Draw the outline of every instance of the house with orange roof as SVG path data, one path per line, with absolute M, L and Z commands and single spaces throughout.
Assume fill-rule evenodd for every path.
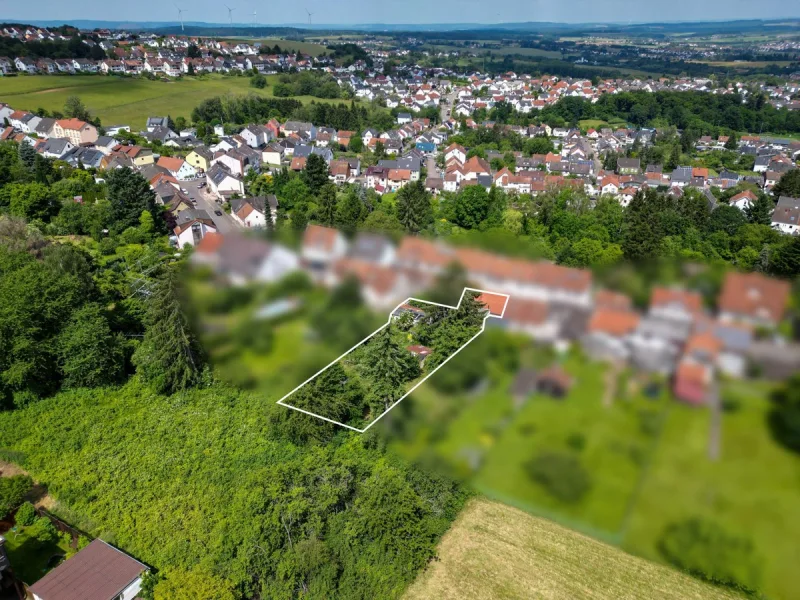
M 652 291 L 649 309 L 649 315 L 665 320 L 681 323 L 692 322 L 703 310 L 703 299 L 700 293 L 680 288 L 655 287 Z
M 77 146 L 96 142 L 99 136 L 97 129 L 94 125 L 78 119 L 73 118 L 69 119 L 56 120 L 53 130 L 53 137 L 69 139 L 72 144 Z
M 755 326 L 775 327 L 783 318 L 788 305 L 791 288 L 789 282 L 768 277 L 759 273 L 749 273 L 727 272 L 718 301 L 719 319 L 725 323 L 740 323 Z
M 631 354 L 630 340 L 639 325 L 641 315 L 631 310 L 601 307 L 596 309 L 589 320 L 586 333 L 581 341 L 584 349 L 589 355 L 596 359 L 620 361 L 627 361 Z
M 157 166 L 165 169 L 178 180 L 186 180 L 191 179 L 197 175 L 197 172 L 195 168 L 182 158 L 176 157 L 161 156 L 156 163 Z

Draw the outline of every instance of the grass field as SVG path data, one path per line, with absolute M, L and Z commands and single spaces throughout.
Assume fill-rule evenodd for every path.
M 474 499 L 467 505 L 439 544 L 438 557 L 407 591 L 404 600 L 574 600 L 587 599 L 720 600 L 738 598 L 735 594 L 705 584 L 672 569 L 649 562 L 540 518 L 534 517 L 510 507 L 483 499 Z
M 79 96 L 93 115 L 98 116 L 104 125 L 128 124 L 135 130 L 143 129 L 148 116 L 153 115 L 190 118 L 192 109 L 204 99 L 229 93 L 238 94 L 252 93 L 271 98 L 275 76 L 268 77 L 269 84 L 263 91 L 249 86 L 250 79 L 246 77 L 207 75 L 200 77 L 186 77 L 173 81 L 150 80 L 142 78 L 82 75 L 66 76 L 35 75 L 4 78 L 0 81 L 0 102 L 5 102 L 15 108 L 33 111 L 39 108 L 61 111 L 67 98 L 73 95 Z M 339 102 L 303 96 L 294 98 L 303 102 Z

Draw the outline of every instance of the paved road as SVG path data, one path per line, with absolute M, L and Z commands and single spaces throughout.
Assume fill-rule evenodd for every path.
M 448 95 L 444 96 L 440 101 L 440 122 L 444 122 L 451 118 L 447 115 L 447 111 L 451 109 L 457 93 L 453 92 Z
M 180 181 L 180 186 L 188 192 L 189 197 L 196 200 L 196 207 L 207 212 L 214 222 L 218 232 L 224 234 L 232 232 L 242 228 L 231 216 L 224 212 L 221 205 L 216 202 L 212 194 L 209 193 L 207 187 L 201 188 L 198 187 L 201 182 L 205 181 L 204 177 L 203 179 L 192 181 Z M 222 211 L 221 215 L 214 214 L 217 210 Z

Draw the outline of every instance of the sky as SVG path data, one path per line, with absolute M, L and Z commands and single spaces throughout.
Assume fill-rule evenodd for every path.
M 176 5 L 184 9 L 183 20 L 222 23 L 229 21 L 225 4 L 233 8 L 233 23 L 252 23 L 255 10 L 257 23 L 267 25 L 308 22 L 307 10 L 313 13 L 312 19 L 315 24 L 399 23 L 404 24 L 445 23 L 480 23 L 484 24 L 529 21 L 544 21 L 573 23 L 596 22 L 633 22 L 727 20 L 752 18 L 775 19 L 787 17 L 800 17 L 800 2 L 784 0 L 673 0 L 667 1 L 633 0 L 505 0 L 496 3 L 483 0 L 298 0 L 287 2 L 272 0 L 141 0 L 134 2 L 110 2 L 106 0 L 0 0 L 0 21 L 24 21 L 34 19 L 85 19 L 119 21 L 176 21 L 178 16 Z

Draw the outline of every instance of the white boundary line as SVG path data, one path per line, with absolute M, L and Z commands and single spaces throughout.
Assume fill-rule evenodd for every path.
M 491 291 L 465 287 L 456 306 L 448 305 L 410 297 L 399 304 L 390 312 L 387 322 L 371 334 L 296 387 L 276 402 L 280 405 L 359 433 L 364 433 L 448 362 L 485 331 L 486 320 L 490 318 L 503 319 L 511 295 Z M 291 395 L 363 344 L 390 324 L 394 313 L 405 304 L 411 301 L 457 310 L 468 291 L 490 294 L 505 297 L 506 301 L 500 315 L 487 314 L 484 318 L 479 332 L 458 349 L 427 375 L 362 430 L 317 414 L 288 404 L 284 402 Z

